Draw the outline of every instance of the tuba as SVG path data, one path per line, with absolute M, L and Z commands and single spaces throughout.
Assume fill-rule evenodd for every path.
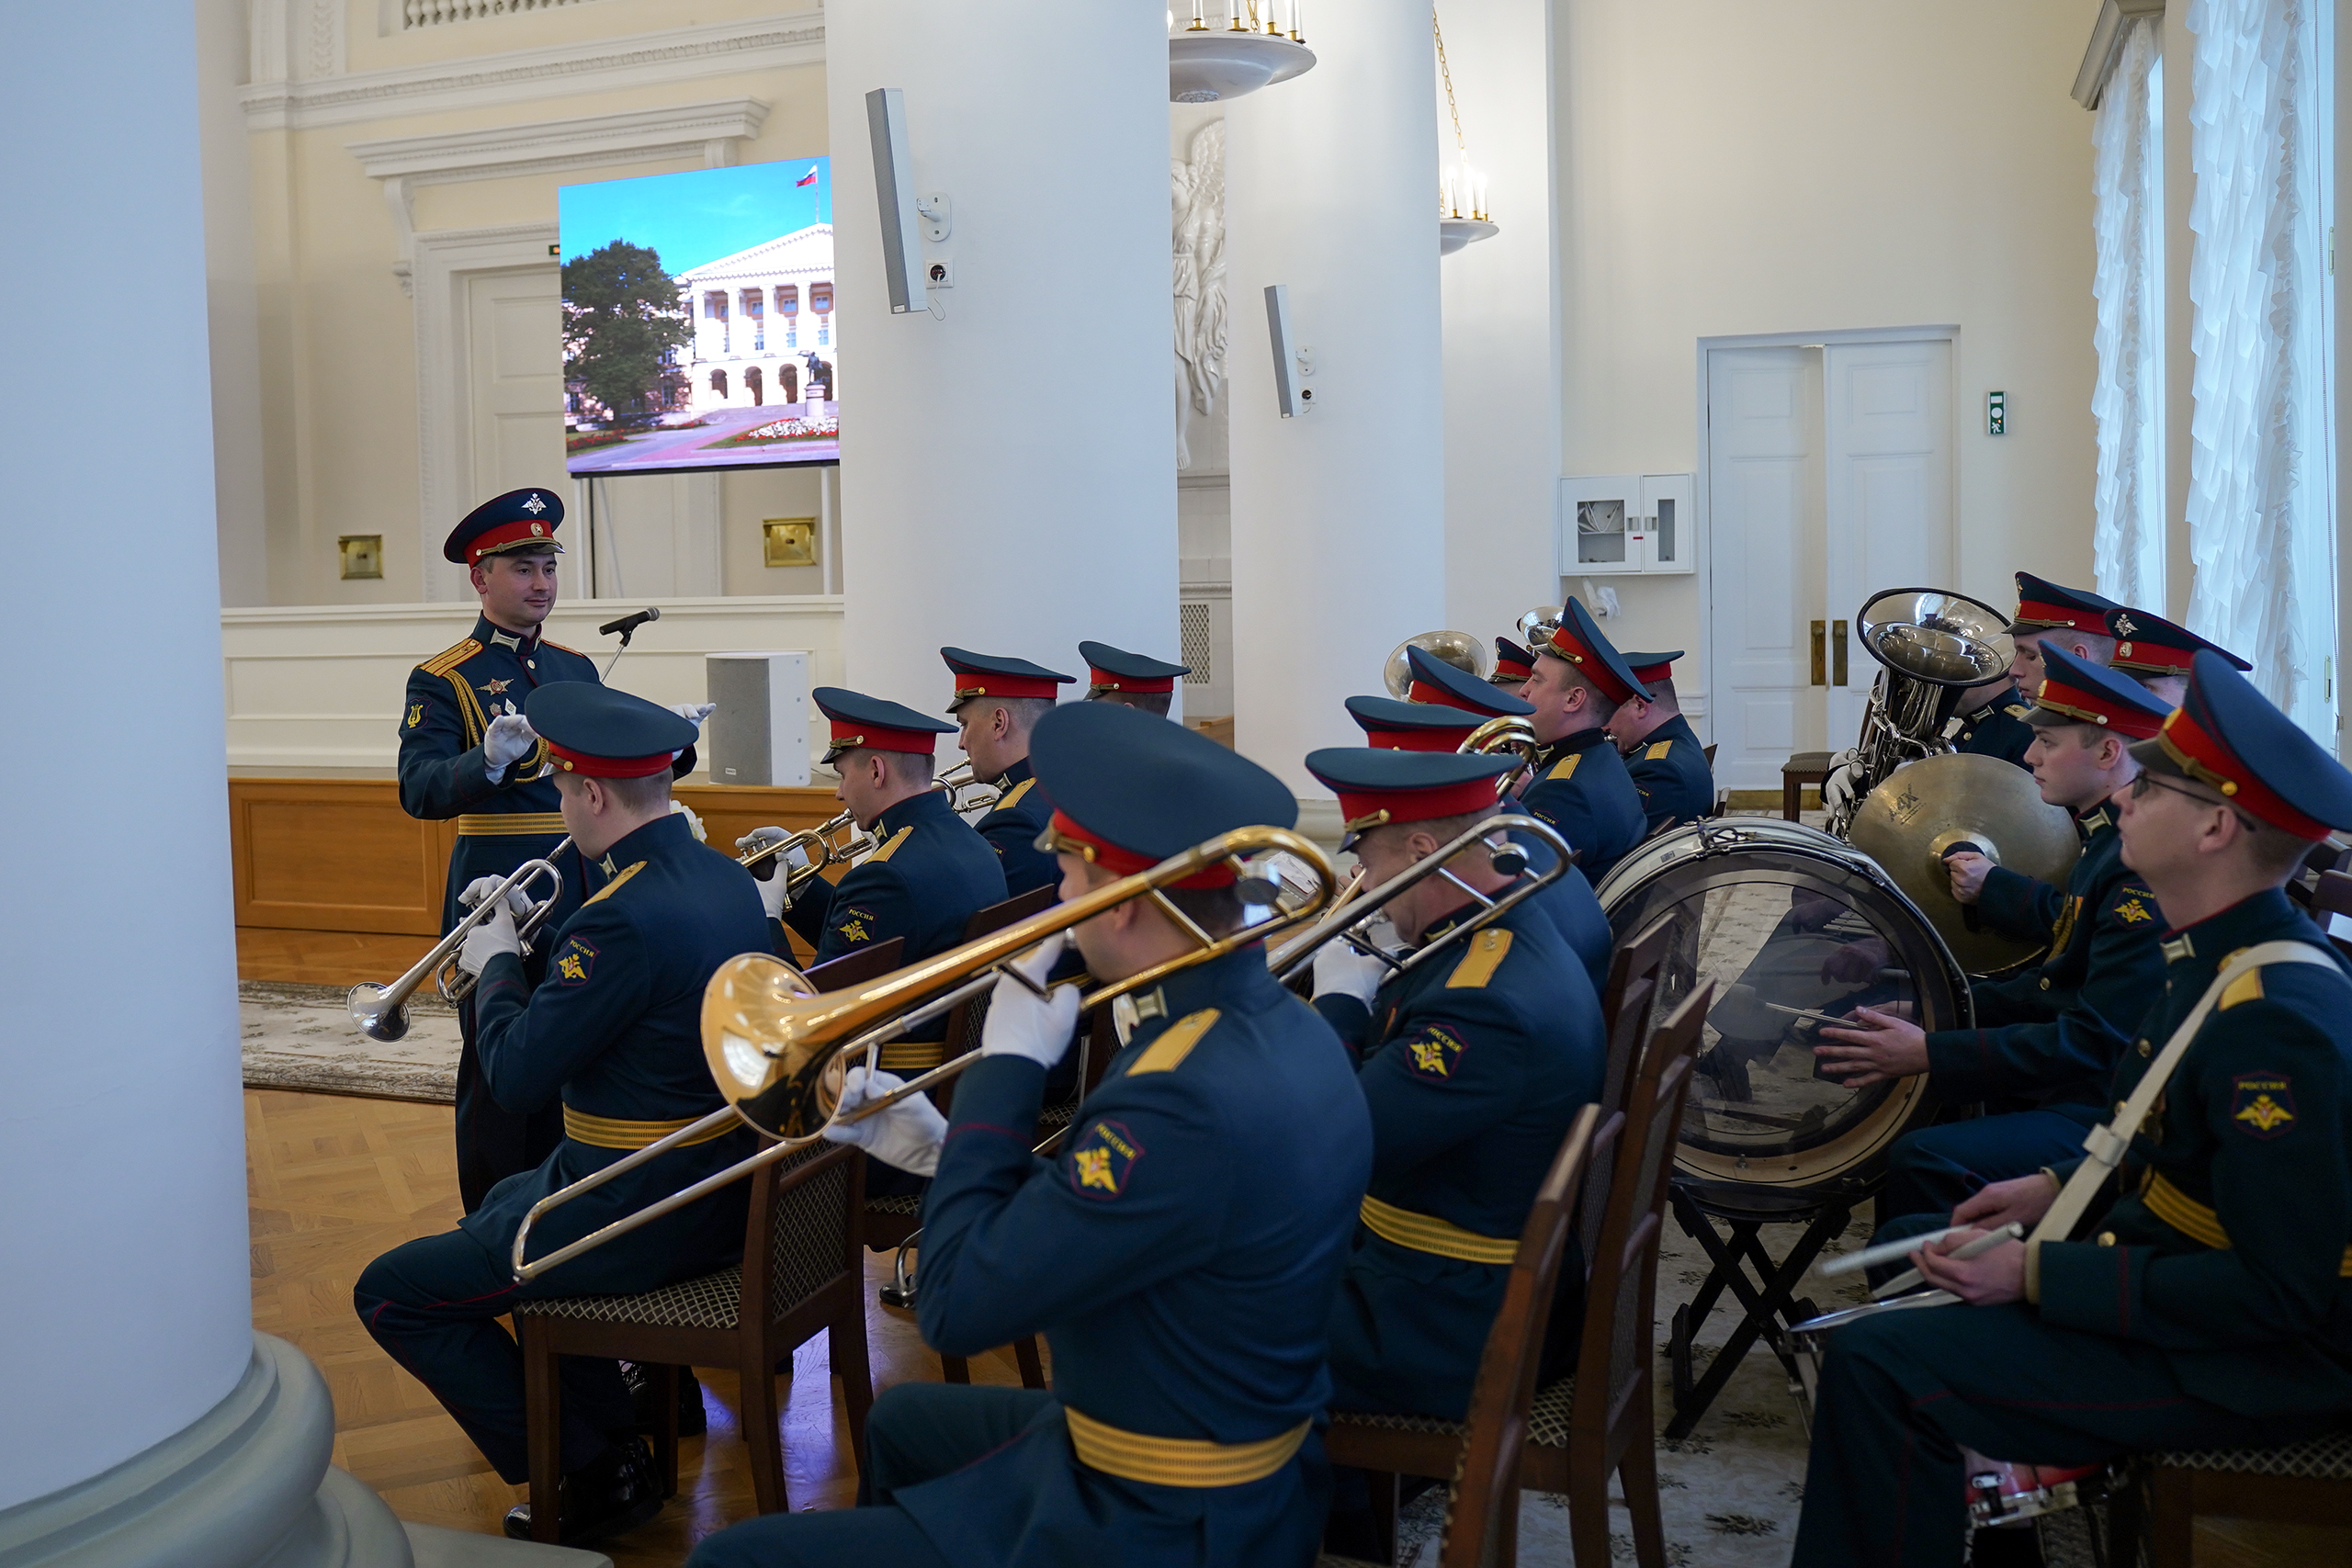
M 1448 630 L 1437 630 L 1416 635 L 1398 644 L 1388 656 L 1385 667 L 1385 687 L 1392 697 L 1407 700 L 1413 682 L 1407 650 L 1418 647 L 1437 659 L 1453 665 L 1479 679 L 1485 679 L 1492 666 L 1487 649 L 1482 640 L 1469 634 Z
M 1862 799 L 1904 763 L 1951 751 L 1945 731 L 1967 689 L 1996 680 L 2007 663 L 1996 642 L 2008 632 L 2007 617 L 1982 603 L 1945 589 L 1906 588 L 1878 592 L 1859 612 L 1857 619 L 1862 647 L 1881 665 L 1856 744 L 1852 787 L 1846 805 L 1834 811 L 1827 827 L 1833 837 L 1847 838 Z

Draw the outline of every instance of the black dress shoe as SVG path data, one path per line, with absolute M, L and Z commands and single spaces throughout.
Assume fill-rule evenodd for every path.
M 567 1546 L 584 1546 L 624 1532 L 651 1520 L 662 1508 L 662 1487 L 649 1450 L 640 1438 L 631 1436 L 613 1445 L 587 1465 L 562 1477 L 559 1489 L 560 1543 Z M 512 1506 L 503 1519 L 504 1534 L 513 1540 L 532 1540 L 532 1517 L 529 1504 Z
M 650 1367 L 624 1360 L 621 1364 L 624 1379 L 633 1399 L 635 1429 L 650 1437 L 659 1426 L 659 1414 L 654 1405 L 655 1382 Z M 682 1438 L 707 1435 L 707 1418 L 698 1380 L 690 1366 L 677 1368 L 678 1434 Z

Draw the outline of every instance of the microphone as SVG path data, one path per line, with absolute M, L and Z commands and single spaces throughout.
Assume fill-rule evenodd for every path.
M 659 619 L 662 614 L 658 607 L 648 608 L 598 626 L 599 635 L 621 634 L 625 639 L 640 626 Z

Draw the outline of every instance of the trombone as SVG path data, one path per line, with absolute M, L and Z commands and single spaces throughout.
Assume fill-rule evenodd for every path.
M 826 1125 L 858 1122 L 963 1071 L 978 1059 L 977 1051 L 957 1056 L 843 1115 L 838 1102 L 848 1067 L 883 1043 L 996 985 L 1000 972 L 1029 984 L 1007 965 L 1039 942 L 1136 897 L 1149 897 L 1194 944 L 1193 950 L 1082 996 L 1081 1011 L 1319 916 L 1331 902 L 1335 884 L 1328 860 L 1312 841 L 1288 829 L 1242 827 L 987 935 L 851 989 L 819 995 L 794 968 L 765 953 L 744 953 L 721 964 L 705 991 L 702 1021 L 707 1064 L 728 1105 L 540 1200 L 528 1211 L 512 1243 L 511 1266 L 516 1281 L 526 1282 L 592 1248 L 662 1217 L 820 1139 Z M 525 1260 L 531 1229 L 545 1214 L 603 1184 L 732 1121 L 779 1141 L 738 1163 L 536 1259 Z M 1320 880 L 1298 906 L 1214 937 L 1170 901 L 1161 890 L 1220 864 L 1235 867 L 1244 905 L 1276 905 L 1283 886 L 1261 858 L 1278 852 L 1302 863 Z
M 873 835 L 862 829 L 854 829 L 848 838 L 836 843 L 834 835 L 853 824 L 854 813 L 845 809 L 816 829 L 798 830 L 773 843 L 743 853 L 737 862 L 763 881 L 770 879 L 779 857 L 785 857 L 787 905 L 797 902 L 808 885 L 832 864 L 846 864 L 876 847 Z M 797 848 L 808 855 L 808 864 L 792 868 L 788 863 L 789 852 Z
M 974 764 L 969 760 L 953 766 L 934 779 L 933 787 L 947 792 L 952 807 L 958 815 L 992 809 L 1001 798 L 1003 792 L 993 785 L 974 778 Z
M 1386 964 L 1393 974 L 1407 974 L 1453 944 L 1467 938 L 1566 875 L 1577 856 L 1555 829 L 1537 818 L 1505 813 L 1477 822 L 1438 849 L 1374 887 L 1362 888 L 1361 866 L 1348 886 L 1351 894 L 1331 906 L 1311 928 L 1269 953 L 1269 964 L 1277 979 L 1287 984 L 1310 964 L 1315 954 L 1332 940 L 1340 940 Z M 1430 876 L 1442 876 L 1481 906 L 1476 915 L 1399 960 L 1373 943 L 1363 932 L 1385 904 Z M 1493 871 L 1520 879 L 1497 897 L 1482 894 L 1451 872 L 1449 862 L 1476 844 L 1487 848 Z M 1498 844 L 1496 835 L 1523 832 L 1554 851 L 1555 862 L 1547 871 L 1529 876 L 1527 851 L 1505 838 Z
M 390 987 L 362 982 L 348 992 L 347 1010 L 354 1025 L 371 1039 L 390 1043 L 404 1037 L 411 1024 L 407 1003 L 428 976 L 435 977 L 438 993 L 454 1006 L 462 1002 L 478 985 L 480 976 L 458 968 L 457 959 L 468 934 L 492 916 L 509 896 L 540 875 L 548 879 L 548 891 L 518 923 L 517 935 L 523 954 L 532 953 L 531 939 L 546 921 L 562 894 L 563 877 L 554 862 L 572 842 L 568 835 L 545 857 L 526 862 L 487 897 L 478 901 L 432 949 Z
M 1527 716 L 1504 715 L 1487 720 L 1476 728 L 1457 748 L 1458 753 L 1486 755 L 1508 751 L 1519 758 L 1516 767 L 1496 778 L 1497 799 L 1504 798 L 1532 767 L 1541 744 Z

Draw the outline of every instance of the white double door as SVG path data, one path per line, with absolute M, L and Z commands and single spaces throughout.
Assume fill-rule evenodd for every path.
M 1793 752 L 1838 750 L 1853 743 L 1878 666 L 1859 644 L 1856 614 L 1871 594 L 1890 588 L 1950 586 L 1954 579 L 1951 344 L 1948 338 L 1765 346 L 1718 346 L 1706 349 L 1708 509 L 1710 527 L 1710 699 L 1719 784 L 1735 789 L 1779 789 L 1782 765 Z

